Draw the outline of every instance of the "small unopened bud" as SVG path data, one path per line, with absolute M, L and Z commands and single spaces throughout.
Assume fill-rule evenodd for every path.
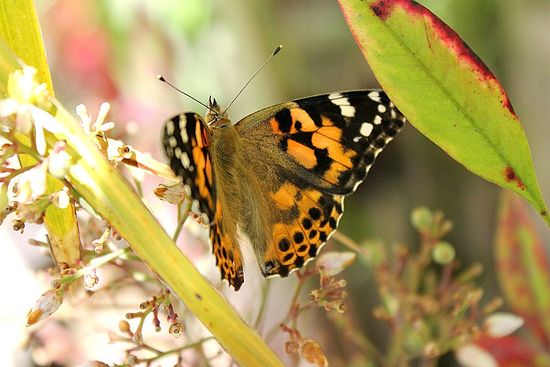
M 84 283 L 87 288 L 92 288 L 99 283 L 99 278 L 97 275 L 96 269 L 93 269 L 93 270 L 86 274 L 85 273 L 84 279 Z
M 430 342 L 425 345 L 425 346 L 423 350 L 423 355 L 431 359 L 433 359 L 437 357 L 441 354 L 441 351 L 438 345 L 434 342 Z
M 306 361 L 319 367 L 328 367 L 328 361 L 319 344 L 315 340 L 311 339 L 306 339 L 302 341 L 300 354 Z
M 32 325 L 48 317 L 56 311 L 60 306 L 63 300 L 62 293 L 53 289 L 50 289 L 39 297 L 35 304 L 28 313 L 27 318 L 27 326 Z
M 332 277 L 340 273 L 346 268 L 352 264 L 356 257 L 356 254 L 352 252 L 326 252 L 318 258 L 316 264 L 318 269 L 326 276 Z
M 285 352 L 290 355 L 290 354 L 294 354 L 298 352 L 299 346 L 298 342 L 297 342 L 293 340 L 285 342 L 284 349 L 285 347 Z
M 119 330 L 124 333 L 131 333 L 130 324 L 125 320 L 121 320 L 118 325 Z
M 521 327 L 524 323 L 524 320 L 520 317 L 514 314 L 510 313 L 498 312 L 500 313 L 495 313 L 487 317 L 484 323 L 484 327 L 487 334 L 495 338 L 503 337 L 511 334 Z
M 450 264 L 455 258 L 455 250 L 453 246 L 449 243 L 445 241 L 439 241 L 433 249 L 432 254 L 433 259 L 437 264 L 444 265 Z
M 183 333 L 184 329 L 184 327 L 182 323 L 177 322 L 172 324 L 171 324 L 169 328 L 169 334 L 170 334 L 177 338 L 178 337 Z
M 425 207 L 420 207 L 413 209 L 410 219 L 412 224 L 416 229 L 421 230 L 426 230 L 430 228 L 433 224 L 433 215 L 431 211 Z
M 498 367 L 498 364 L 494 357 L 485 350 L 478 346 L 474 344 L 467 344 L 460 347 L 455 353 L 456 358 L 460 365 L 466 367 Z
M 14 231 L 20 231 L 20 233 L 23 233 L 25 226 L 25 224 L 22 220 L 16 219 L 12 221 L 12 227 Z

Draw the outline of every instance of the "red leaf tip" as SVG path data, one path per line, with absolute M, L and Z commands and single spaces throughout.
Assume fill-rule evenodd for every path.
M 523 183 L 515 173 L 515 171 L 510 167 L 506 167 L 504 174 L 505 174 L 505 178 L 507 182 L 515 182 L 517 187 L 521 190 L 522 190 L 526 189 Z

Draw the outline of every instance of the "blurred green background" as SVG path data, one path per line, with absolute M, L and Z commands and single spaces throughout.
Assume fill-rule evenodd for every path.
M 278 43 L 285 47 L 242 94 L 229 112 L 233 122 L 265 106 L 291 99 L 335 91 L 378 87 L 376 82 L 347 27 L 336 1 L 320 0 L 231 0 L 115 0 L 62 0 L 37 2 L 57 96 L 69 108 L 83 102 L 94 112 L 102 101 L 109 101 L 113 108 L 111 115 L 122 136 L 124 124 L 129 123 L 133 133 L 124 140 L 160 160 L 160 129 L 164 120 L 181 111 L 204 112 L 202 107 L 156 80 L 155 75 L 160 74 L 203 102 L 212 94 L 222 105 L 226 105 Z M 494 276 L 492 245 L 500 190 L 465 170 L 409 125 L 378 159 L 365 182 L 346 203 L 346 211 L 341 222 L 340 231 L 356 240 L 381 239 L 388 244 L 401 243 L 416 246 L 416 235 L 409 223 L 410 210 L 419 205 L 442 210 L 455 224 L 448 239 L 457 248 L 457 255 L 463 263 L 482 262 L 485 270 L 482 280 L 488 298 L 500 292 Z M 548 143 L 550 135 L 550 2 L 542 0 L 433 0 L 421 2 L 456 30 L 501 81 L 526 130 L 543 195 L 550 199 L 550 171 L 548 163 Z M 379 341 L 384 339 L 385 327 L 370 318 L 370 311 L 375 301 L 372 280 L 366 267 L 358 261 L 345 275 L 350 293 L 349 306 L 360 327 Z M 346 350 L 335 343 L 328 355 L 337 355 Z M 549 237 L 541 220 L 535 218 L 548 244 Z M 276 291 L 283 291 L 287 283 L 282 284 Z

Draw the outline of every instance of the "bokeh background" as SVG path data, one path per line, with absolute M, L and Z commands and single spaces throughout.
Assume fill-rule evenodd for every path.
M 336 1 L 320 0 L 155 0 L 40 0 L 37 4 L 57 96 L 69 109 L 83 102 L 94 115 L 102 101 L 109 101 L 113 107 L 109 118 L 118 124 L 115 133 L 137 149 L 160 159 L 160 130 L 164 119 L 182 111 L 204 112 L 202 107 L 156 80 L 155 75 L 159 73 L 203 102 L 212 95 L 223 105 L 228 103 L 243 84 L 279 43 L 285 47 L 240 96 L 229 112 L 234 122 L 265 106 L 300 97 L 336 91 L 377 87 L 377 83 L 349 32 Z M 500 293 L 494 274 L 492 247 L 500 189 L 471 174 L 409 125 L 379 158 L 366 181 L 346 203 L 346 211 L 339 230 L 358 241 L 380 239 L 389 245 L 400 242 L 414 247 L 417 242 L 415 233 L 409 223 L 410 210 L 420 205 L 442 210 L 455 224 L 449 238 L 463 263 L 483 262 L 484 274 L 481 280 L 488 298 Z M 550 171 L 548 163 L 550 100 L 550 2 L 542 0 L 431 0 L 421 2 L 456 30 L 501 81 L 526 130 L 543 195 L 550 200 Z M 35 272 L 49 265 L 48 255 L 26 245 L 26 238 L 44 235 L 39 228 L 29 228 L 23 236 L 14 233 L 5 224 L 1 230 L 5 253 L 0 259 L 0 277 L 5 292 L 0 301 L 0 345 L 6 346 L 0 357 L 0 364 L 7 366 L 31 366 L 41 361 L 21 348 L 28 332 L 24 327 L 26 311 L 47 286 L 43 278 Z M 348 305 L 357 321 L 357 326 L 377 340 L 384 340 L 385 328 L 370 317 L 372 307 L 377 302 L 368 268 L 359 261 L 345 273 L 350 294 Z M 246 267 L 248 286 L 230 299 L 238 308 L 257 292 L 262 282 L 252 261 Z M 117 353 L 109 347 L 103 348 L 107 338 L 97 337 L 88 351 L 81 350 L 65 362 L 67 366 L 89 358 L 101 358 L 102 352 Z M 169 231 L 175 227 L 175 211 L 149 195 L 151 207 Z M 345 349 L 317 324 L 316 335 L 336 363 Z M 284 306 L 285 295 L 292 287 L 293 279 L 273 280 L 272 297 Z M 198 258 L 199 266 L 209 270 L 217 281 L 213 257 Z M 550 240 L 541 220 L 533 216 L 548 244 Z M 150 192 L 159 181 L 148 177 L 144 187 Z M 193 252 L 186 245 L 188 230 L 179 243 L 185 253 Z M 87 340 L 92 331 L 74 330 L 73 334 Z M 89 312 L 83 305 L 73 306 L 71 312 Z M 112 329 L 123 315 L 121 311 L 111 323 Z M 272 320 L 276 322 L 278 309 L 272 306 Z

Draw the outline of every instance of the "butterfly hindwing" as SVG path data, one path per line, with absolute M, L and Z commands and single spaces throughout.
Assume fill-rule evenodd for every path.
M 292 271 L 301 267 L 316 256 L 321 248 L 335 230 L 343 211 L 343 196 L 324 193 L 310 187 L 301 187 L 295 184 L 288 182 L 282 185 L 275 193 L 271 193 L 276 220 L 272 227 L 272 241 L 264 255 L 260 267 L 264 276 L 271 276 L 275 275 L 286 276 Z

